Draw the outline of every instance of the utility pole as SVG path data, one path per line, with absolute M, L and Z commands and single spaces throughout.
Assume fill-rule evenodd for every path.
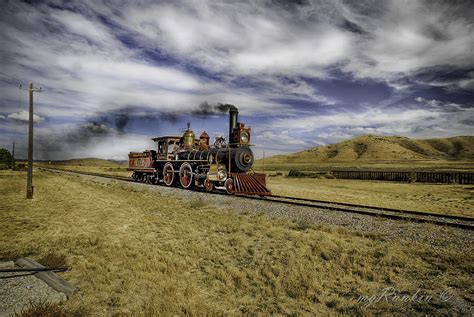
M 15 170 L 15 142 L 13 142 L 12 153 L 11 167 L 12 171 Z
M 38 89 L 33 89 L 33 83 L 30 82 L 28 90 L 29 94 L 29 125 L 28 148 L 28 161 L 27 184 L 27 199 L 33 199 L 33 186 L 32 182 L 33 172 L 33 92 L 37 91 L 40 92 L 42 88 Z

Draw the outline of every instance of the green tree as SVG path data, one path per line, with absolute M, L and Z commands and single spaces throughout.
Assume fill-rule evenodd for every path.
M 12 160 L 12 156 L 10 152 L 6 149 L 2 148 L 1 150 L 0 148 L 0 165 L 5 165 L 9 167 L 11 167 Z

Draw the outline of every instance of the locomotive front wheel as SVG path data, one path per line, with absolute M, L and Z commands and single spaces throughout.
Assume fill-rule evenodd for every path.
M 234 186 L 234 182 L 232 178 L 228 178 L 225 182 L 224 184 L 226 189 L 226 192 L 229 194 L 233 194 L 235 190 Z
M 182 164 L 179 171 L 180 182 L 183 188 L 189 188 L 192 184 L 193 174 L 191 165 L 188 163 L 186 162 Z
M 166 163 L 163 169 L 163 180 L 165 184 L 165 185 L 170 186 L 173 184 L 174 176 L 174 169 L 171 163 Z
M 212 182 L 208 179 L 207 178 L 204 182 L 204 187 L 206 191 L 210 192 L 212 191 L 214 186 Z

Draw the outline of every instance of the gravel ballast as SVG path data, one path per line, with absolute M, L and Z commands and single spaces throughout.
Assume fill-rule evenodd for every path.
M 43 281 L 37 278 L 34 274 L 30 274 L 23 272 L 0 272 L 0 317 L 15 316 L 15 314 L 25 310 L 33 303 L 45 303 L 56 304 L 65 301 L 67 298 L 65 294 L 56 291 Z

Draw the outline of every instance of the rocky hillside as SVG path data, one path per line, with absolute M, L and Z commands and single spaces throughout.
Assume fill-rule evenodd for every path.
M 474 136 L 462 136 L 446 138 L 428 139 L 411 139 L 406 137 L 388 136 L 364 135 L 349 140 L 326 146 L 320 146 L 288 155 L 278 155 L 265 160 L 269 163 L 291 163 L 332 162 L 375 161 L 398 161 L 421 160 L 474 160 Z

